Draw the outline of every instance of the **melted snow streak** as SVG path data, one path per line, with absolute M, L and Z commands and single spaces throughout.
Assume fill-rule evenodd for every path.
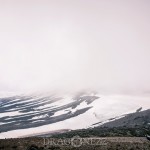
M 79 115 L 84 113 L 90 109 L 92 108 L 92 106 L 88 106 L 90 104 L 95 100 L 99 98 L 100 97 L 94 96 L 78 96 L 74 98 L 68 97 L 60 97 L 52 96 L 44 97 L 24 96 L 13 96 L 15 97 L 0 98 L 0 132 L 4 132 L 19 129 L 24 129 L 34 127 L 38 127 L 44 125 L 50 124 L 65 120 Z M 78 109 L 76 109 L 82 102 L 86 102 L 87 106 L 86 107 Z

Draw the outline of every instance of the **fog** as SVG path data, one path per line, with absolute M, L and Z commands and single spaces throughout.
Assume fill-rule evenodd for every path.
M 150 84 L 150 10 L 150 1 L 146 0 L 113 0 L 115 1 L 107 0 L 41 0 L 26 0 L 22 1 L 18 0 L 0 0 L 0 92 L 28 92 L 56 90 L 63 91 L 68 91 L 95 90 L 103 93 L 114 94 L 122 93 L 125 94 L 149 94 Z

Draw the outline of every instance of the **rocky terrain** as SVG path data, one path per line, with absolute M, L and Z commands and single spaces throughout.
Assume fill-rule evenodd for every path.
M 93 137 L 92 142 L 91 143 L 91 138 L 83 138 L 79 140 L 79 138 L 73 139 L 67 139 L 71 142 L 66 143 L 65 144 L 64 139 L 58 139 L 46 138 L 48 139 L 40 138 L 28 138 L 14 139 L 10 139 L 0 140 L 0 150 L 75 150 L 79 149 L 84 150 L 149 150 L 150 148 L 150 141 L 149 141 L 144 137 L 111 137 L 99 138 Z

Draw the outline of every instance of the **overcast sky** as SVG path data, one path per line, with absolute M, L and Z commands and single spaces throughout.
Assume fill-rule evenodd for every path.
M 108 93 L 150 93 L 150 0 L 0 0 L 0 91 L 10 92 L 11 91 L 16 92 L 20 91 L 24 92 L 28 91 L 45 90 L 53 90 L 57 89 L 62 90 L 75 90 L 90 89 Z

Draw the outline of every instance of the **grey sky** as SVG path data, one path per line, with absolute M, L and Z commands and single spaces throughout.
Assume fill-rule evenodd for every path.
M 0 0 L 0 91 L 31 91 L 51 89 L 70 90 L 91 89 L 111 93 L 149 93 L 150 85 L 150 8 L 150 0 L 63 0 Z

